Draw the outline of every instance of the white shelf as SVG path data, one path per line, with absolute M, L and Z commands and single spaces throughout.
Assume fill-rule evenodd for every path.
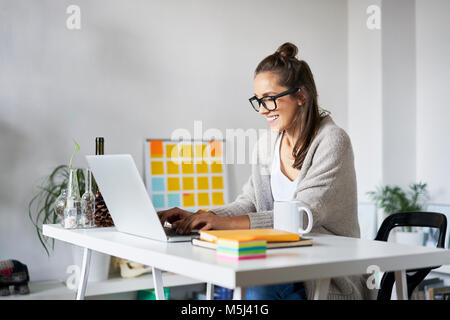
M 97 282 L 88 282 L 86 296 L 93 296 L 149 289 L 154 288 L 152 274 L 148 274 L 135 278 L 123 278 L 119 277 Z M 4 297 L 0 297 L 0 300 L 71 300 L 76 298 L 76 291 L 69 290 L 64 282 L 56 282 L 29 282 L 30 294 L 24 295 L 12 295 Z M 201 281 L 171 273 L 163 273 L 163 283 L 165 287 L 171 287 L 203 283 Z

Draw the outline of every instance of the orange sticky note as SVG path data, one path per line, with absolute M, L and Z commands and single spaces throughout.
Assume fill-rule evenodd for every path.
M 158 158 L 162 158 L 163 156 L 163 141 L 159 140 L 153 140 L 155 141 L 150 141 L 150 151 L 151 157 Z
M 210 141 L 211 157 L 221 157 L 222 155 L 222 142 L 220 141 Z

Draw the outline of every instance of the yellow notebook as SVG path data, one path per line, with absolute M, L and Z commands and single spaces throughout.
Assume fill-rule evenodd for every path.
M 275 229 L 238 229 L 234 230 L 216 230 L 200 231 L 200 239 L 206 241 L 215 243 L 219 238 L 224 239 L 245 241 L 258 239 L 262 240 L 266 240 L 268 242 L 276 242 L 299 241 L 301 237 L 297 234 Z

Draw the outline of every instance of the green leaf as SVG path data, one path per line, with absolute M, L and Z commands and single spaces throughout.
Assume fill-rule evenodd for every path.
M 50 255 L 49 246 L 50 239 L 42 235 L 42 224 L 51 223 L 55 223 L 57 220 L 57 215 L 54 209 L 54 204 L 64 188 L 66 188 L 68 179 L 68 165 L 59 165 L 36 187 L 37 192 L 30 201 L 28 205 L 28 215 L 33 226 L 34 227 L 39 240 L 48 256 Z M 54 239 L 51 239 L 51 247 L 54 248 Z
M 382 208 L 386 213 L 390 214 L 400 212 L 404 212 L 421 211 L 427 200 L 428 196 L 426 189 L 426 183 L 419 183 L 415 184 L 410 184 L 408 191 L 403 190 L 398 186 L 393 186 L 389 185 L 376 187 L 376 191 L 370 191 L 366 193 L 375 203 L 378 208 Z
M 69 167 L 70 168 L 72 168 L 72 162 L 76 152 L 79 150 L 80 150 L 80 148 L 77 142 L 73 139 L 75 145 L 75 149 L 70 160 Z

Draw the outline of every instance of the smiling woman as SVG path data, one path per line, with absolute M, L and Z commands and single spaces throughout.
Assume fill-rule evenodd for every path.
M 255 97 L 262 96 L 261 104 L 265 107 L 256 109 L 259 113 L 266 117 L 272 130 L 287 133 L 283 136 L 289 148 L 284 148 L 282 143 L 282 151 L 292 151 L 293 169 L 300 170 L 306 154 L 319 127 L 321 119 L 326 116 L 326 112 L 320 112 L 317 97 L 317 91 L 313 75 L 309 66 L 304 60 L 298 60 L 296 57 L 298 50 L 296 46 L 290 43 L 286 43 L 279 47 L 277 51 L 260 62 L 255 71 L 254 85 L 255 89 Z
M 359 237 L 360 233 L 357 215 L 357 204 L 356 181 L 353 152 L 350 140 L 346 132 L 335 124 L 327 112 L 319 109 L 316 88 L 312 72 L 306 62 L 296 58 L 298 50 L 296 46 L 290 43 L 285 43 L 275 52 L 259 63 L 255 71 L 254 86 L 254 96 L 249 99 L 252 107 L 268 121 L 271 132 L 259 140 L 254 151 L 256 163 L 252 165 L 251 175 L 242 192 L 233 203 L 205 212 L 200 211 L 194 214 L 175 208 L 158 213 L 163 224 L 166 220 L 181 233 L 186 233 L 194 229 L 206 230 L 215 229 L 273 228 L 273 213 L 274 201 L 298 201 L 312 212 L 313 226 L 311 232 L 337 235 L 349 237 Z M 314 291 L 314 283 L 310 281 L 305 282 L 247 288 L 247 299 L 311 299 Z M 365 285 L 367 276 L 355 276 L 331 279 L 328 299 L 356 299 L 373 298 L 373 292 L 369 292 Z

